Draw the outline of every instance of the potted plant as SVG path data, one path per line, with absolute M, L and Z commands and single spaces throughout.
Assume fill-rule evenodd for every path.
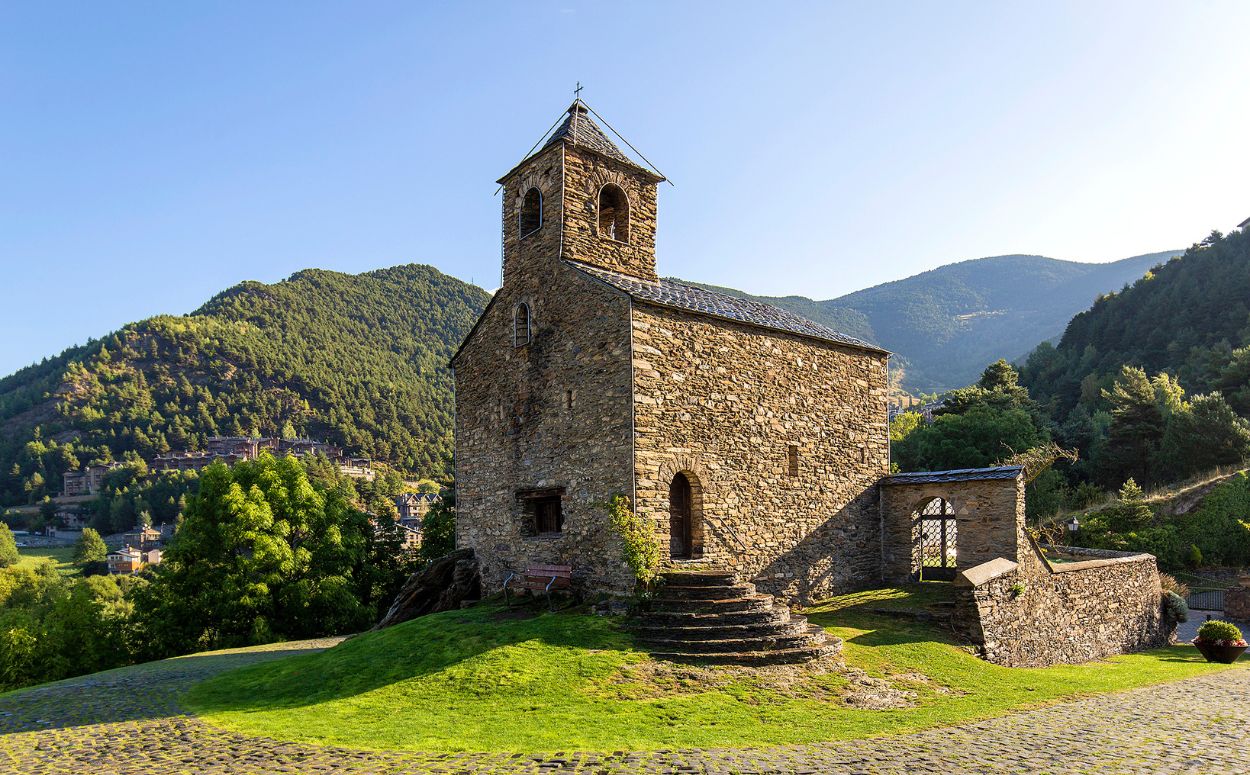
M 1216 620 L 1211 620 L 1203 623 L 1198 630 L 1198 634 L 1193 643 L 1208 661 L 1230 664 L 1237 660 L 1247 649 L 1247 643 L 1242 637 L 1241 631 L 1234 625 L 1228 622 Z

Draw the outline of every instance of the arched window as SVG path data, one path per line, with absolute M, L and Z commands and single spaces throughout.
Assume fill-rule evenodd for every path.
M 617 185 L 609 183 L 603 186 L 599 194 L 598 208 L 599 212 L 598 217 L 599 235 L 622 242 L 629 242 L 629 203 L 624 191 Z
M 524 195 L 519 217 L 519 234 L 523 237 L 536 231 L 542 226 L 542 197 L 539 189 L 531 187 Z
M 517 305 L 514 311 L 514 346 L 519 347 L 528 344 L 531 340 L 532 333 L 531 328 L 531 317 L 529 308 L 527 304 L 522 303 Z

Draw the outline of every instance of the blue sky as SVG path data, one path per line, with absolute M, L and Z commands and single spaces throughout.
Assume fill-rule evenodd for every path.
M 827 298 L 962 259 L 1013 252 L 1095 262 L 1186 246 L 1214 228 L 1227 230 L 1250 215 L 1249 3 L 660 3 L 559 1 L 518 3 L 4 3 L 0 10 L 0 250 L 0 375 L 152 313 L 188 313 L 216 292 L 245 279 L 276 281 L 309 266 L 353 272 L 418 261 L 492 289 L 499 280 L 499 202 L 493 184 L 562 112 L 578 79 L 588 101 L 677 184 L 661 191 L 660 272 L 765 293 Z

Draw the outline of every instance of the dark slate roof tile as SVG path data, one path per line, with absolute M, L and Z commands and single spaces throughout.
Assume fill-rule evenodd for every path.
M 567 141 L 574 145 L 589 149 L 621 162 L 634 166 L 639 166 L 621 151 L 589 116 L 586 109 L 578 103 L 569 108 L 568 115 L 562 124 L 552 135 L 543 147 L 544 149 L 560 142 Z
M 999 466 L 984 468 L 898 473 L 887 477 L 884 483 L 890 485 L 945 483 L 994 480 L 1015 480 L 1024 469 L 1019 466 Z
M 761 302 L 743 299 L 716 292 L 670 279 L 651 281 L 569 260 L 571 266 L 628 294 L 639 301 L 702 314 L 769 329 L 801 335 L 852 347 L 885 353 L 883 349 L 858 339 L 834 331 L 791 312 Z

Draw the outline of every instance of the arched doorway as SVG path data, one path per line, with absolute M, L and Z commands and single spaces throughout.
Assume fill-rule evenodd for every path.
M 694 555 L 693 524 L 693 495 L 690 481 L 684 473 L 677 473 L 670 484 L 669 493 L 670 515 L 670 554 L 673 559 L 691 559 Z

